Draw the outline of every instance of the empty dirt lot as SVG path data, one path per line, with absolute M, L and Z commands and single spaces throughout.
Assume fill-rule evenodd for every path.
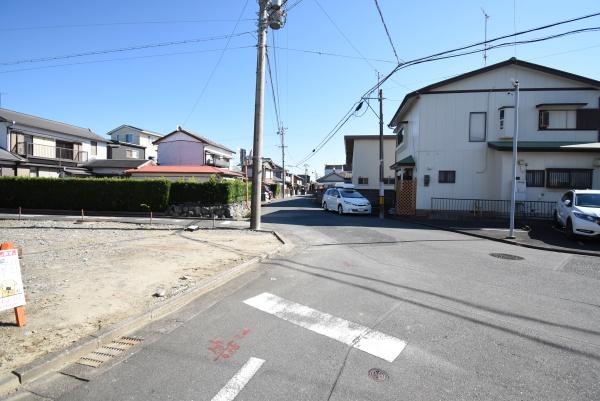
M 47 353 L 68 345 L 85 335 L 141 312 L 152 305 L 197 285 L 203 280 L 253 257 L 274 250 L 282 244 L 271 234 L 239 230 L 203 230 L 185 233 L 179 226 L 145 226 L 134 224 L 99 222 L 76 223 L 72 222 L 0 220 L 0 242 L 9 241 L 22 249 L 21 267 L 27 302 L 26 308 L 28 322 L 26 327 L 18 328 L 13 325 L 14 317 L 12 310 L 0 312 L 0 375 Z

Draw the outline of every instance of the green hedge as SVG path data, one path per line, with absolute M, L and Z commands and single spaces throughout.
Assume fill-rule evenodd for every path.
M 206 205 L 227 204 L 246 200 L 246 189 L 251 192 L 251 185 L 238 180 L 232 181 L 217 181 L 214 177 L 206 182 L 183 181 L 173 182 L 171 185 L 170 203 L 175 204 L 190 202 L 199 202 Z
M 165 180 L 136 180 L 112 178 L 69 178 L 65 179 L 47 178 L 13 177 L 0 177 L 0 208 L 16 208 L 78 210 L 80 209 L 98 211 L 146 211 L 142 204 L 148 205 L 152 210 L 159 211 L 163 210 L 168 206 L 170 183 Z

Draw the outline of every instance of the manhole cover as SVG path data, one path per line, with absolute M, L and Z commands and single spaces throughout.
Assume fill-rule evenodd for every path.
M 500 259 L 511 260 L 524 260 L 524 258 L 519 256 L 510 254 L 502 253 L 492 253 L 489 255 Z
M 370 378 L 377 382 L 381 382 L 387 380 L 388 376 L 386 372 L 381 369 L 375 368 L 369 370 L 368 375 Z

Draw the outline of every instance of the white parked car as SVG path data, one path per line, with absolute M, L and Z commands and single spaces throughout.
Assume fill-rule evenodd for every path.
M 555 223 L 559 226 L 565 227 L 568 236 L 573 236 L 577 235 L 588 236 L 595 236 L 600 234 L 600 190 L 570 190 L 564 194 L 557 203 L 554 217 Z
M 340 215 L 345 214 L 371 214 L 372 209 L 370 203 L 363 195 L 358 192 L 350 185 L 347 185 L 343 187 L 329 188 L 324 194 L 322 204 L 324 210 L 326 211 L 330 210 L 337 211 Z

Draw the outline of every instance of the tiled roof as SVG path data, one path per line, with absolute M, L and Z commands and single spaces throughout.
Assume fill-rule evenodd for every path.
M 148 165 L 135 169 L 125 170 L 125 174 L 154 174 L 158 175 L 167 173 L 170 174 L 210 174 L 230 176 L 242 176 L 242 174 L 228 169 L 202 165 Z
M 95 141 L 107 142 L 107 139 L 96 134 L 89 129 L 51 120 L 14 111 L 0 108 L 0 121 L 14 122 L 18 124 L 25 125 L 31 127 L 38 128 L 92 140 Z

